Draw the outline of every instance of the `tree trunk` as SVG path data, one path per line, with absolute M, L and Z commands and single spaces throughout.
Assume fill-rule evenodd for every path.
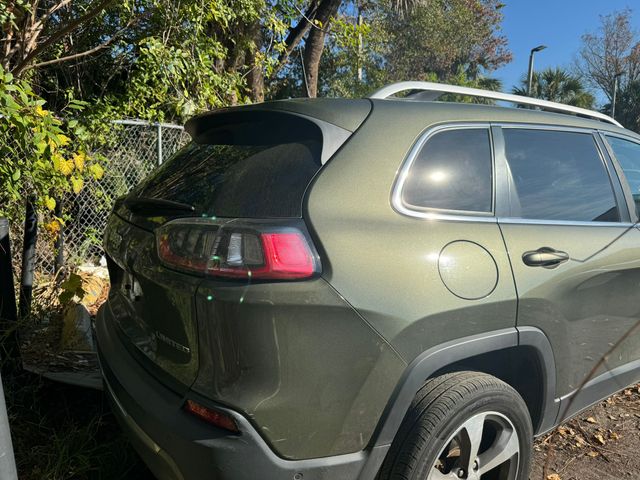
M 249 64 L 250 70 L 248 76 L 248 80 L 251 91 L 251 98 L 254 103 L 264 102 L 264 90 L 265 82 L 263 64 L 259 59 L 263 40 L 262 30 L 260 24 L 256 24 L 252 33 L 253 41 L 246 56 L 250 59 Z
M 251 70 L 249 74 L 249 81 L 251 89 L 251 98 L 254 103 L 264 102 L 264 76 L 263 72 L 262 65 L 259 63 L 252 62 Z M 254 54 L 253 60 L 255 60 L 255 56 Z
M 325 37 L 330 25 L 331 19 L 336 15 L 342 0 L 322 0 L 318 6 L 316 18 L 317 22 L 310 30 L 305 42 L 303 61 L 304 72 L 306 83 L 306 92 L 309 98 L 313 98 L 317 97 L 319 68 L 324 47 Z
M 274 77 L 287 62 L 291 54 L 300 43 L 311 27 L 311 23 L 316 16 L 318 5 L 317 6 L 318 0 L 313 0 L 295 27 L 291 27 L 285 41 L 285 50 L 280 54 L 277 65 L 274 68 L 271 76 Z

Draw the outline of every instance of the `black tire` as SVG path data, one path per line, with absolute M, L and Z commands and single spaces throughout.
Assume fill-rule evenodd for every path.
M 492 442 L 491 435 L 500 435 L 491 431 L 495 421 L 495 432 L 501 432 L 499 423 L 506 417 L 504 435 L 511 435 L 514 430 L 518 437 L 510 438 L 511 448 L 520 447 L 517 456 L 503 465 L 501 471 L 494 469 L 483 473 L 482 479 L 498 480 L 504 478 L 527 480 L 530 466 L 533 435 L 530 414 L 524 401 L 511 386 L 492 376 L 477 372 L 456 372 L 429 379 L 418 392 L 394 440 L 378 475 L 378 480 L 426 480 L 437 464 L 437 469 L 452 476 L 450 471 L 466 479 L 469 474 L 459 465 L 470 464 L 469 453 L 466 460 L 460 455 L 457 460 L 450 453 L 456 449 L 461 453 L 474 442 L 464 440 L 470 437 L 471 427 L 460 430 L 462 426 L 481 422 L 482 442 L 475 442 L 482 445 L 479 452 L 487 451 L 486 458 L 499 449 L 497 440 L 489 452 L 487 444 Z M 446 447 L 449 454 L 446 458 L 442 454 Z M 474 456 L 480 462 L 481 456 Z M 473 468 L 479 468 L 475 462 Z M 457 461 L 458 466 L 451 465 Z

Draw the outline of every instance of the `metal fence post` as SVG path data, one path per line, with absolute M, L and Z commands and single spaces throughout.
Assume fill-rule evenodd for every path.
M 163 158 L 162 137 L 162 124 L 158 123 L 157 126 L 157 143 L 158 165 L 161 165 L 163 162 Z
M 55 250 L 54 275 L 57 275 L 64 265 L 64 228 L 62 225 L 55 240 L 54 246 Z M 56 201 L 55 214 L 58 218 L 62 218 L 62 198 L 58 198 Z
M 23 251 L 20 292 L 19 314 L 19 318 L 23 319 L 29 315 L 31 310 L 31 305 L 36 256 L 37 228 L 37 215 L 35 209 L 35 197 L 29 197 L 26 203 Z

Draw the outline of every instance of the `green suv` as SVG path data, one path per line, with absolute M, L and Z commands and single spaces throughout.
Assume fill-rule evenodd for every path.
M 599 113 L 523 97 L 423 82 L 407 82 L 386 87 L 367 99 L 286 100 L 219 110 L 192 119 L 185 125 L 193 140 L 114 207 L 104 240 L 112 286 L 110 296 L 97 317 L 96 330 L 103 376 L 117 416 L 139 453 L 159 479 L 265 480 L 499 480 L 527 479 L 533 439 L 597 401 L 640 379 L 640 333 L 633 328 L 640 320 L 640 235 L 636 202 L 640 189 L 640 137 Z M 433 101 L 445 93 L 519 103 L 523 108 Z

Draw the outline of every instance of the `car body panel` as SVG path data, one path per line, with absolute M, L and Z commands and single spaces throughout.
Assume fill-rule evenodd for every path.
M 393 115 L 395 122 L 387 121 L 393 113 L 384 110 L 395 107 L 376 103 L 373 114 L 358 132 L 326 166 L 311 187 L 307 203 L 309 228 L 317 234 L 317 247 L 324 251 L 330 263 L 323 271 L 323 275 L 398 351 L 408 363 L 433 346 L 460 337 L 515 326 L 516 308 L 516 293 L 510 266 L 500 231 L 495 220 L 467 218 L 463 221 L 415 218 L 400 214 L 392 207 L 390 199 L 397 173 L 410 148 L 422 132 L 442 117 L 424 109 L 411 108 L 401 116 Z M 467 300 L 451 292 L 441 279 L 441 254 L 445 247 L 460 240 L 471 242 L 485 249 L 492 257 L 497 271 L 497 284 L 485 297 L 475 300 Z M 473 267 L 472 256 L 461 255 L 451 260 L 460 276 Z M 379 135 L 384 128 L 386 135 Z
M 518 326 L 534 326 L 545 332 L 554 348 L 558 369 L 557 382 L 557 396 L 565 396 L 580 387 L 597 363 L 640 319 L 640 306 L 632 301 L 640 284 L 640 232 L 632 226 L 607 226 L 520 224 L 500 223 L 510 253 L 519 294 Z M 569 253 L 571 260 L 552 269 L 526 266 L 520 258 L 524 252 L 537 249 L 546 246 Z M 628 337 L 596 372 L 600 373 L 608 368 L 614 368 L 640 358 L 640 334 L 635 334 Z
M 250 285 L 205 279 L 198 290 L 196 300 L 202 344 L 210 346 L 207 350 L 201 349 L 201 368 L 192 390 L 243 412 L 248 417 L 277 453 L 286 458 L 301 459 L 356 452 L 365 447 L 399 377 L 406 365 L 383 338 L 365 322 L 345 300 L 322 278 L 303 282 L 257 283 Z

